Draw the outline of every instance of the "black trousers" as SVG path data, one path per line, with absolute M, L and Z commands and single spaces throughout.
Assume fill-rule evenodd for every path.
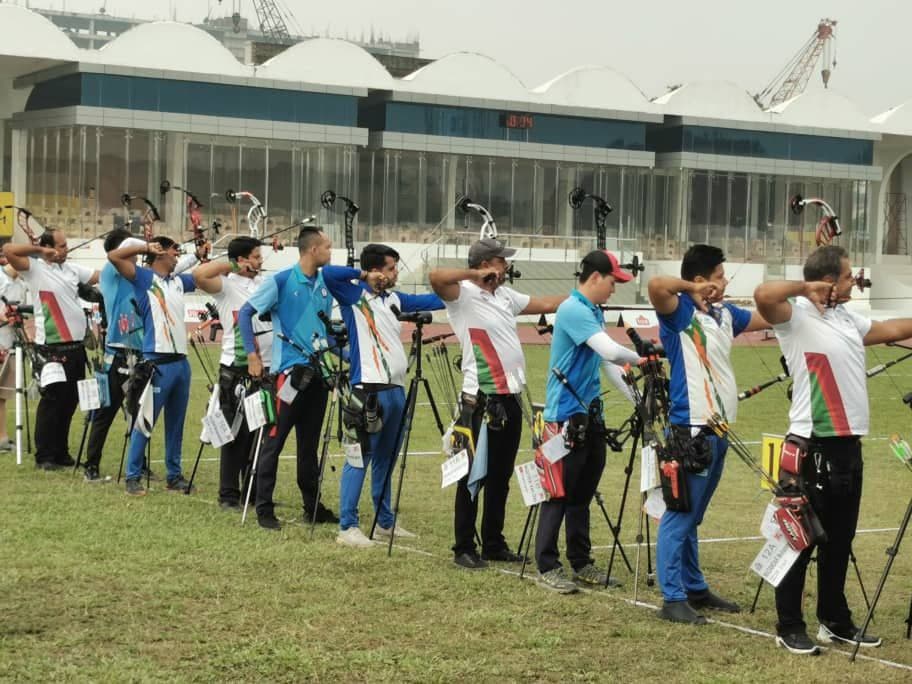
M 265 436 L 257 466 L 256 499 L 257 516 L 274 516 L 273 494 L 275 486 L 279 455 L 293 426 L 296 432 L 297 450 L 297 482 L 300 489 L 305 510 L 312 509 L 316 501 L 318 478 L 318 449 L 328 394 L 317 373 L 303 392 L 298 392 L 291 405 L 276 399 L 277 422 Z M 277 390 L 289 379 L 282 373 L 278 381 Z
M 242 420 L 237 437 L 221 448 L 219 476 L 219 502 L 240 503 L 243 498 L 245 490 L 244 474 L 250 461 L 257 432 L 251 433 L 247 428 L 246 420 Z M 239 408 L 240 403 L 234 392 L 237 385 L 246 377 L 247 367 L 229 367 L 221 366 L 219 375 L 220 405 L 227 422 L 231 424 Z M 268 374 L 268 369 L 263 370 Z
M 802 464 L 802 473 L 809 500 L 820 520 L 827 536 L 827 541 L 817 545 L 818 584 L 817 597 L 817 617 L 819 621 L 847 628 L 852 625 L 851 612 L 848 607 L 844 591 L 851 547 L 856 531 L 863 479 L 863 464 L 861 442 L 856 437 L 837 438 L 816 438 L 811 441 L 808 456 Z M 802 600 L 807 568 L 814 546 L 805 549 L 776 590 L 776 604 L 778 616 L 777 631 L 782 634 L 804 631 L 806 627 L 802 614 Z
M 518 398 L 512 395 L 499 395 L 495 397 L 488 397 L 486 401 L 497 401 L 502 403 L 506 418 L 503 428 L 498 430 L 488 429 L 488 472 L 483 484 L 484 500 L 481 529 L 482 551 L 486 553 L 494 553 L 508 548 L 503 532 L 506 502 L 522 431 L 523 417 Z M 475 525 L 478 507 L 478 499 L 473 501 L 467 487 L 468 475 L 458 482 L 455 497 L 455 513 L 454 517 L 455 543 L 452 548 L 455 555 L 476 551 L 475 536 Z M 480 402 L 472 417 L 473 438 L 476 442 L 485 410 Z
M 86 359 L 85 349 L 81 347 L 71 348 L 64 351 L 57 345 L 47 345 L 38 349 L 48 360 L 62 363 L 67 378 L 65 382 L 52 384 L 45 388 L 37 406 L 35 432 L 36 452 L 36 463 L 65 463 L 69 455 L 68 439 L 73 416 L 78 405 L 78 393 L 77 382 L 85 377 Z
M 122 406 L 124 398 L 123 385 L 127 378 L 120 370 L 126 368 L 126 354 L 122 351 L 117 351 L 107 372 L 110 402 L 107 407 L 98 409 L 92 412 L 92 422 L 87 444 L 87 457 L 85 463 L 86 468 L 92 466 L 98 468 L 109 431 Z
M 561 525 L 565 522 L 567 558 L 572 568 L 578 570 L 594 561 L 591 556 L 590 523 L 590 506 L 606 463 L 606 447 L 603 430 L 600 426 L 590 424 L 584 446 L 572 449 L 562 460 L 565 496 L 559 499 L 551 499 L 540 504 L 535 553 L 538 570 L 543 573 L 561 566 L 558 541 Z

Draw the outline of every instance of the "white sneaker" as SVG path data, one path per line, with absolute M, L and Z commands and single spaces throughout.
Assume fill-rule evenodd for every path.
M 369 548 L 375 546 L 363 533 L 359 527 L 351 527 L 338 533 L 336 540 L 338 544 L 352 548 Z
M 397 524 L 395 530 L 395 537 L 405 539 L 417 538 L 418 535 L 404 528 Z M 391 536 L 391 528 L 384 528 L 378 524 L 375 530 L 374 536 L 375 538 L 379 537 L 388 538 Z

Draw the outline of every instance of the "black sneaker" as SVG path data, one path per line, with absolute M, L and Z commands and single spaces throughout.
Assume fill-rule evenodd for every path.
M 156 482 L 160 481 L 160 478 L 155 472 L 144 466 L 142 467 L 141 474 L 141 478 Z
M 490 561 L 512 563 L 521 563 L 528 560 L 524 555 L 513 551 L 507 547 L 502 548 L 504 549 L 492 552 L 482 552 L 481 559 L 485 561 Z
M 820 654 L 820 648 L 810 639 L 805 631 L 780 634 L 776 637 L 777 646 L 781 646 L 791 653 L 798 655 L 810 655 L 815 656 Z
M 220 500 L 219 503 L 220 508 L 224 510 L 235 511 L 241 510 L 241 506 L 239 502 L 234 500 Z
M 111 476 L 101 476 L 98 467 L 93 465 L 85 467 L 84 478 L 85 482 L 93 484 L 105 483 L 111 480 Z
M 688 593 L 687 601 L 694 610 L 708 609 L 730 613 L 740 613 L 741 609 L 739 605 L 733 602 L 724 599 L 716 595 L 709 590 L 699 593 Z
M 35 465 L 36 469 L 40 470 L 51 471 L 62 470 L 65 466 L 56 463 L 52 461 L 37 461 Z
M 147 492 L 143 486 L 140 479 L 127 479 L 125 482 L 125 491 L 127 495 L 134 496 L 145 496 Z
M 281 522 L 272 514 L 268 514 L 264 515 L 258 515 L 257 520 L 258 524 L 261 528 L 273 531 L 277 531 L 281 529 Z
M 320 503 L 317 508 L 316 515 L 316 523 L 325 523 L 338 524 L 340 521 L 333 511 Z M 314 512 L 312 507 L 305 507 L 304 510 L 303 519 L 305 524 L 309 524 L 314 521 Z
M 480 570 L 488 567 L 488 564 L 476 551 L 459 554 L 454 557 L 454 562 L 456 565 L 469 570 Z
M 189 491 L 195 491 L 196 487 L 191 487 L 190 483 L 181 475 L 168 479 L 166 485 L 166 489 L 170 491 L 174 491 L 182 493 L 186 493 Z
M 71 456 L 67 455 L 60 459 L 55 461 L 56 464 L 62 467 L 71 467 L 75 466 L 76 462 Z
M 882 642 L 881 638 L 866 633 L 859 637 L 859 629 L 852 624 L 848 628 L 832 623 L 821 623 L 818 630 L 817 641 L 824 643 L 831 643 L 855 645 L 856 641 L 862 647 L 872 648 L 881 646 Z
M 660 618 L 674 623 L 696 625 L 703 625 L 707 624 L 707 619 L 695 611 L 687 601 L 664 601 L 662 607 L 657 613 Z

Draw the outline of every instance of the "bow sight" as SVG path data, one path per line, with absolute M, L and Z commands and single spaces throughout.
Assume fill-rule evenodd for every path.
M 346 262 L 348 267 L 353 267 L 358 261 L 355 256 L 354 245 L 354 237 L 353 222 L 355 217 L 360 209 L 359 205 L 349 198 L 341 195 L 332 190 L 326 190 L 321 195 L 320 202 L 324 209 L 330 211 L 334 209 L 336 200 L 343 202 L 345 206 L 344 211 L 344 238 L 347 254 L 347 258 Z
M 799 193 L 791 198 L 789 205 L 793 215 L 801 215 L 808 204 L 815 205 L 821 209 L 822 215 L 818 223 L 815 233 L 815 241 L 817 246 L 830 245 L 834 239 L 842 234 L 841 228 L 838 217 L 833 209 L 825 200 L 817 198 L 804 198 Z
M 596 228 L 596 248 L 602 250 L 606 249 L 607 237 L 607 229 L 606 225 L 607 217 L 613 210 L 606 200 L 599 196 L 589 193 L 581 187 L 576 187 L 570 192 L 568 197 L 569 205 L 575 210 L 579 210 L 587 199 L 591 199 L 594 204 L 594 217 Z

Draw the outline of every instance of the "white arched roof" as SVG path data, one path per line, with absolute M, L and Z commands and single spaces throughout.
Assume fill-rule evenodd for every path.
M 737 84 L 727 81 L 699 81 L 685 84 L 674 90 L 654 100 L 654 103 L 661 106 L 664 113 L 673 115 L 725 119 L 752 122 L 769 121 L 770 117 L 762 111 L 747 91 Z
M 830 89 L 813 89 L 805 92 L 768 110 L 778 115 L 774 118 L 775 122 L 798 126 L 863 131 L 867 131 L 873 128 L 867 116 L 865 116 L 852 100 Z
M 295 44 L 255 69 L 258 77 L 273 79 L 342 86 L 390 90 L 393 86 L 393 79 L 376 58 L 359 46 L 341 39 L 317 38 Z
M 870 119 L 870 123 L 875 130 L 884 133 L 902 135 L 912 135 L 912 99 L 892 108 Z
M 0 25 L 3 37 L 0 41 L 0 54 L 58 60 L 78 60 L 79 49 L 63 32 L 48 19 L 26 8 L 8 4 L 0 4 Z
M 602 66 L 582 66 L 570 70 L 533 89 L 533 93 L 540 95 L 544 102 L 574 106 L 642 112 L 655 112 L 659 109 L 650 102 L 639 88 L 626 76 L 610 68 Z
M 397 82 L 396 89 L 409 91 L 472 98 L 529 101 L 530 93 L 523 83 L 509 70 L 494 60 L 481 54 L 466 52 L 458 52 L 450 54 L 432 62 L 404 77 Z
M 84 58 L 104 64 L 243 77 L 252 75 L 252 70 L 238 62 L 229 50 L 210 34 L 189 24 L 166 21 L 140 24 L 132 28 L 97 50 L 83 50 Z

